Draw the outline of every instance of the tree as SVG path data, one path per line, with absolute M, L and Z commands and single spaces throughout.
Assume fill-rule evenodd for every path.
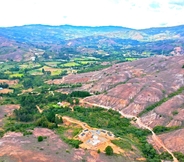
M 44 75 L 45 71 L 44 68 L 42 68 L 42 72 Z
M 38 142 L 39 142 L 43 141 L 43 137 L 42 136 L 38 136 Z
M 105 149 L 105 153 L 108 155 L 113 155 L 113 150 L 111 146 L 107 146 Z

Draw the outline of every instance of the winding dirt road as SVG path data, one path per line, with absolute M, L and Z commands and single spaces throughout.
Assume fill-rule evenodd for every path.
M 142 122 L 137 116 L 135 116 L 127 114 L 122 113 L 124 112 L 118 111 L 121 115 L 127 118 L 131 119 L 135 119 L 136 124 L 141 128 L 146 129 L 150 131 L 151 131 L 152 135 L 152 140 L 153 138 L 154 142 L 160 146 L 172 156 L 173 160 L 173 162 L 179 162 L 172 152 L 164 145 L 157 135 L 153 132 L 152 128 L 149 127 L 143 123 Z M 80 103 L 83 103 L 93 106 L 101 107 L 106 109 L 110 109 L 112 107 L 109 107 L 101 105 L 95 104 L 81 100 Z

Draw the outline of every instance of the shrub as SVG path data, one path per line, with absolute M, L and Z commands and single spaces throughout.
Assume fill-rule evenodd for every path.
M 107 146 L 105 149 L 106 156 L 107 155 L 113 155 L 113 150 L 111 146 Z
M 43 137 L 42 136 L 38 136 L 38 142 L 39 142 L 43 141 Z
M 178 113 L 178 111 L 176 110 L 172 112 L 173 115 L 177 115 Z

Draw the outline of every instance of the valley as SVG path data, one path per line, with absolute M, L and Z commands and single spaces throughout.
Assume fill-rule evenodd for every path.
M 50 162 L 80 161 L 85 162 L 109 162 L 113 161 L 118 162 L 158 162 L 163 161 L 184 162 L 183 136 L 184 122 L 184 85 L 183 26 L 167 28 L 153 28 L 140 30 L 118 27 L 87 27 L 63 26 L 28 25 L 19 27 L 0 28 L 0 150 L 0 161 L 17 162 L 21 161 Z

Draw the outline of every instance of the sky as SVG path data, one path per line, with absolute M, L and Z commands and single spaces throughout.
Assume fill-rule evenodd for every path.
M 140 29 L 154 27 L 173 26 L 180 25 L 184 24 L 184 0 L 0 0 L 0 27 L 13 26 L 18 26 L 32 24 L 62 25 L 67 24 L 81 26 L 106 26 L 110 25 L 127 27 L 131 28 Z

